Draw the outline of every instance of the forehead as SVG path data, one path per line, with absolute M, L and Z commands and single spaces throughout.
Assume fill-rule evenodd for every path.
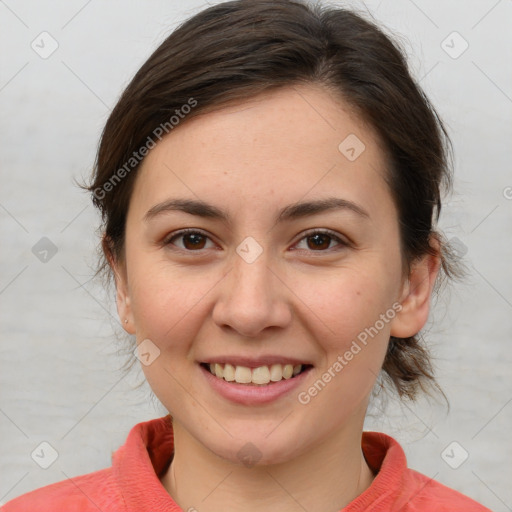
M 234 204 L 258 198 L 260 205 L 283 201 L 299 201 L 302 197 L 337 192 L 348 199 L 365 202 L 369 207 L 390 199 L 384 178 L 385 161 L 379 140 L 374 131 L 359 118 L 340 100 L 332 96 L 326 89 L 310 86 L 285 88 L 260 95 L 249 100 L 185 120 L 150 151 L 138 172 L 135 200 L 150 208 L 150 202 L 162 201 L 177 194 L 204 199 L 217 197 L 223 203 Z

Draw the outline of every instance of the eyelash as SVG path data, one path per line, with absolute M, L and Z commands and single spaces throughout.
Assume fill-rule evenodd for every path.
M 342 247 L 348 247 L 349 243 L 343 240 L 332 231 L 327 229 L 319 230 L 321 229 L 312 229 L 314 230 L 307 231 L 295 245 L 307 238 L 316 235 L 325 235 L 337 242 Z M 188 228 L 190 229 L 184 229 L 177 232 L 166 238 L 163 242 L 165 246 L 174 245 L 171 241 L 189 234 L 198 234 L 208 239 L 211 239 L 208 235 L 200 230 Z M 207 249 L 192 250 L 184 249 L 177 247 L 176 250 L 189 253 L 193 253 L 195 252 L 200 253 Z M 331 249 L 321 250 L 315 251 L 306 249 L 307 252 L 315 252 L 324 253 L 333 250 Z

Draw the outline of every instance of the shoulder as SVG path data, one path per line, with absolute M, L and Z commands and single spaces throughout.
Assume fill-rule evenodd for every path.
M 125 512 L 129 510 L 142 510 L 142 502 L 148 510 L 158 509 L 159 504 L 166 503 L 168 510 L 178 510 L 168 494 L 160 483 L 158 476 L 166 466 L 172 453 L 173 446 L 172 422 L 169 414 L 163 417 L 136 424 L 130 431 L 124 444 L 112 454 L 112 466 L 79 476 L 70 478 L 32 491 L 13 499 L 0 508 L 0 512 L 96 512 L 100 510 L 106 512 Z
M 436 512 L 491 512 L 490 510 L 467 496 L 457 491 L 446 486 L 435 480 L 412 469 L 408 469 L 403 473 L 404 482 L 404 486 L 408 489 L 409 501 L 403 512 L 416 512 L 431 511 L 435 505 Z
M 356 512 L 368 510 L 395 512 L 492 512 L 487 508 L 481 505 L 472 499 L 455 490 L 448 487 L 435 480 L 408 467 L 405 452 L 397 441 L 390 436 L 377 432 L 363 432 L 362 447 L 366 459 L 376 476 L 369 489 L 354 501 L 352 508 L 348 508 L 347 512 Z
M 112 477 L 112 468 L 107 468 L 83 475 L 66 479 L 32 491 L 13 499 L 0 508 L 0 512 L 25 512 L 29 511 L 46 512 L 98 512 L 98 510 L 109 510 L 121 512 L 125 510 L 123 500 L 117 489 Z

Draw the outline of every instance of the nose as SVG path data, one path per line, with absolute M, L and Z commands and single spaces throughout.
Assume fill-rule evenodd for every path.
M 276 328 L 285 328 L 291 321 L 292 316 L 289 298 L 291 293 L 284 281 L 275 269 L 270 268 L 268 259 L 264 251 L 255 261 L 249 263 L 235 253 L 232 269 L 219 284 L 219 295 L 215 304 L 212 315 L 214 322 L 223 329 L 230 328 L 242 336 L 250 338 L 260 336 L 265 329 Z

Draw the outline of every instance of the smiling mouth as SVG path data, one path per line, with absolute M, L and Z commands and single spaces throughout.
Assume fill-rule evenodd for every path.
M 229 364 L 213 363 L 201 363 L 201 366 L 219 379 L 240 384 L 255 385 L 267 385 L 293 378 L 311 368 L 313 365 L 305 364 L 299 364 L 295 365 L 289 364 L 278 364 L 266 365 L 255 368 L 251 368 L 244 366 L 237 366 Z

